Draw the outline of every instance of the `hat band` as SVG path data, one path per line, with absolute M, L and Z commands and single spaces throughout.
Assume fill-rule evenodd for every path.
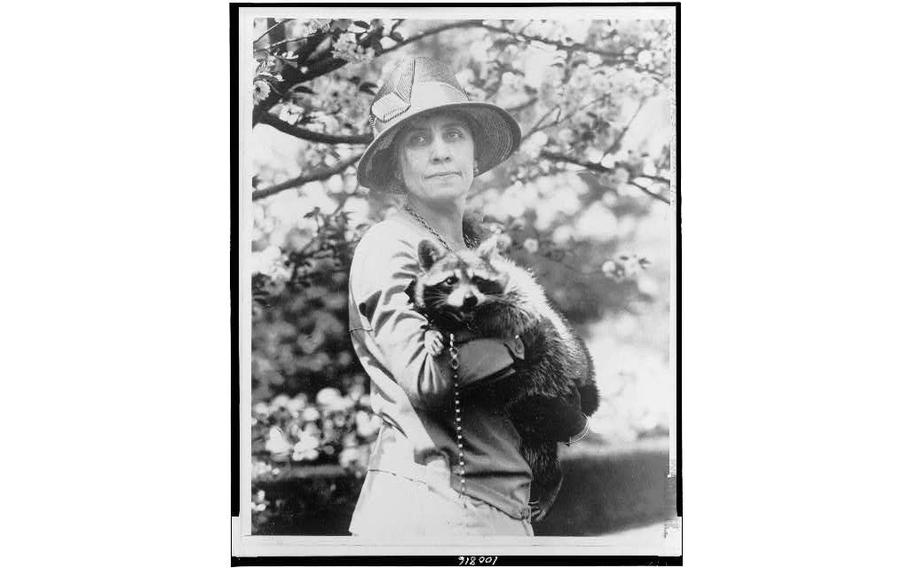
M 409 103 L 401 99 L 394 93 L 389 93 L 375 102 L 371 108 L 375 120 L 374 125 L 374 136 L 378 134 L 394 123 L 416 113 L 435 108 L 444 105 L 469 102 L 468 98 L 464 92 L 448 83 L 436 82 L 423 82 L 414 85 Z

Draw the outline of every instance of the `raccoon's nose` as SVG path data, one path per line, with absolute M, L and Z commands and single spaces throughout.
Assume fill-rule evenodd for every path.
M 462 308 L 467 310 L 472 309 L 477 305 L 477 298 L 472 295 L 470 296 L 466 296 L 463 301 Z

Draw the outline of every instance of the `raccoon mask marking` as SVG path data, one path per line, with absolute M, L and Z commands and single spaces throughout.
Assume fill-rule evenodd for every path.
M 470 324 L 478 313 L 501 301 L 508 288 L 509 279 L 507 274 L 497 270 L 490 262 L 495 249 L 488 247 L 447 253 L 430 240 L 424 240 L 418 246 L 418 256 L 421 273 L 414 283 L 413 299 L 416 306 L 423 312 L 432 316 L 433 323 L 447 331 L 452 331 Z

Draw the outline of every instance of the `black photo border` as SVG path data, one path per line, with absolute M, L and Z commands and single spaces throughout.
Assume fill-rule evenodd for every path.
M 239 181 L 240 156 L 239 85 L 239 13 L 241 8 L 272 7 L 281 8 L 332 7 L 407 7 L 577 7 L 595 6 L 640 7 L 675 7 L 676 211 L 676 498 L 677 517 L 683 516 L 682 416 L 682 277 L 681 185 L 681 2 L 581 2 L 517 3 L 496 2 L 486 3 L 367 3 L 359 2 L 339 4 L 323 3 L 231 3 L 229 8 L 230 78 L 230 200 L 231 222 L 230 240 L 231 360 L 231 525 L 240 515 L 240 362 L 239 339 L 239 263 L 241 247 L 239 241 L 240 188 Z M 444 566 L 459 565 L 458 555 L 406 555 L 272 556 L 238 557 L 232 554 L 230 566 L 383 566 L 388 565 L 411 566 Z M 496 565 L 513 566 L 682 566 L 682 550 L 680 556 L 636 555 L 572 555 L 498 555 Z M 231 529 L 232 548 L 234 535 Z

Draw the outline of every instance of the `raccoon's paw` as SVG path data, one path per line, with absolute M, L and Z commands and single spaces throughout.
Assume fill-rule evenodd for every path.
M 427 330 L 425 333 L 424 340 L 425 346 L 428 351 L 433 357 L 437 357 L 442 354 L 444 347 L 443 334 L 436 330 Z

